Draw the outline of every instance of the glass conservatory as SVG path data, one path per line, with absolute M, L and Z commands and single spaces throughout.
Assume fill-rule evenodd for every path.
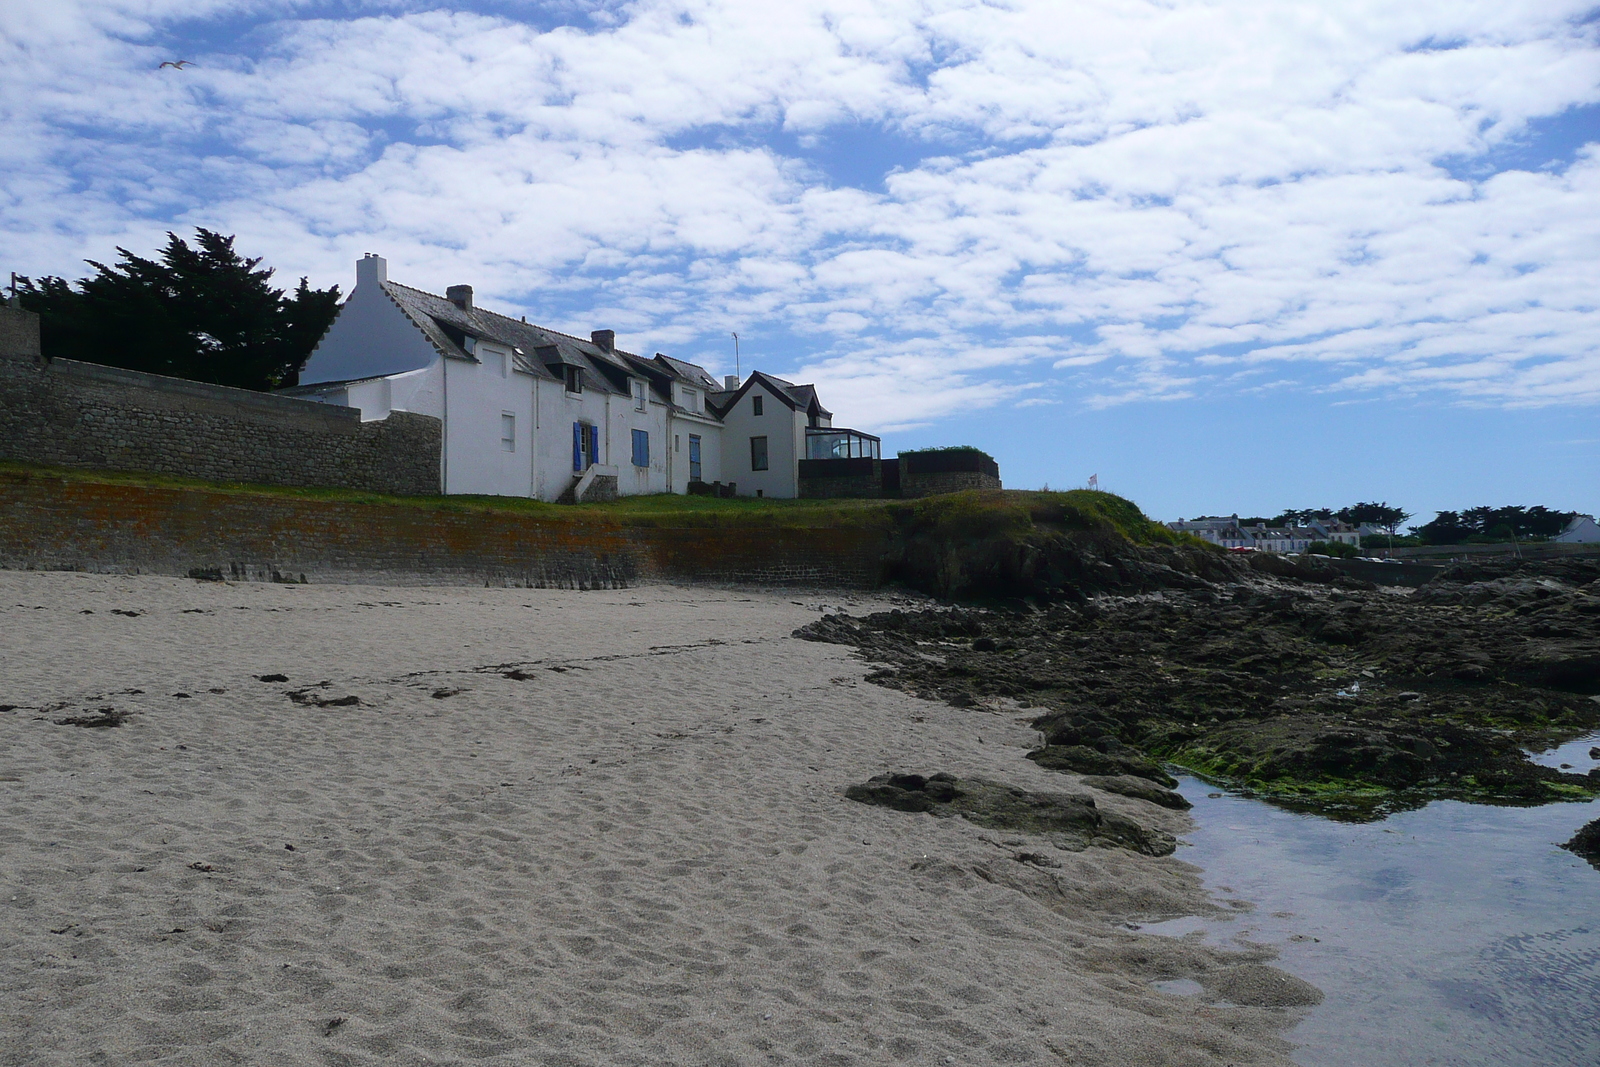
M 861 458 L 881 459 L 881 440 L 876 436 L 850 429 L 840 428 L 807 428 L 806 433 L 806 459 L 817 460 Z

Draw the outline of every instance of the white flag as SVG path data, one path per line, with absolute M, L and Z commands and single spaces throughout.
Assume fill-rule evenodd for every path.
M 1091 474 L 1088 480 L 1088 487 L 1092 489 L 1098 489 L 1098 478 L 1097 474 Z

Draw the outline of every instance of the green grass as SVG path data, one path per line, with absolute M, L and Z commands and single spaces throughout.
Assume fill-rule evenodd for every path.
M 725 498 L 668 494 L 628 497 L 609 503 L 561 505 L 517 497 L 462 495 L 440 496 L 400 496 L 346 489 L 289 487 L 240 482 L 219 482 L 155 473 L 64 468 L 0 461 L 0 472 L 80 482 L 247 494 L 318 501 L 407 507 L 452 512 L 507 512 L 560 521 L 589 518 L 630 526 L 821 528 L 897 527 L 957 539 L 1018 538 L 1030 540 L 1067 532 L 1130 540 L 1137 544 L 1187 544 L 1193 540 L 1147 518 L 1134 503 L 1112 494 L 1091 490 L 1052 491 L 974 490 L 910 500 Z

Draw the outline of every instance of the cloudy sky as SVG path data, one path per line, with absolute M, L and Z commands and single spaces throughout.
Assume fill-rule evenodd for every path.
M 0 270 L 76 276 L 120 245 L 148 254 L 170 229 L 219 228 L 292 280 L 349 287 L 361 252 L 386 255 L 392 279 L 432 290 L 470 282 L 481 304 L 575 333 L 611 326 L 632 351 L 662 351 L 731 372 L 735 329 L 750 366 L 818 384 L 838 423 L 882 433 L 887 448 L 970 442 L 994 452 L 1009 486 L 1076 486 L 1093 473 L 1161 518 L 1386 499 L 1420 513 L 1493 502 L 1600 510 L 1600 15 L 1590 0 L 1159 0 L 642 0 L 636 3 L 510 0 L 0 0 Z

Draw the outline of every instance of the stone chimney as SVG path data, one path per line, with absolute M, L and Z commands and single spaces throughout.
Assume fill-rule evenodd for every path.
M 356 263 L 357 288 L 369 284 L 375 285 L 387 281 L 387 264 L 385 259 L 372 253 L 367 253 Z
M 447 299 L 463 311 L 471 311 L 473 307 L 473 290 L 471 285 L 452 285 L 447 288 L 446 293 Z
M 41 358 L 40 335 L 40 315 L 17 307 L 6 305 L 0 307 L 0 357 L 5 357 L 37 361 Z
M 592 331 L 591 336 L 592 341 L 596 346 L 609 353 L 615 353 L 615 331 L 608 329 Z
M 726 375 L 724 378 L 724 388 L 728 391 L 736 391 L 740 385 L 740 379 L 738 375 Z

